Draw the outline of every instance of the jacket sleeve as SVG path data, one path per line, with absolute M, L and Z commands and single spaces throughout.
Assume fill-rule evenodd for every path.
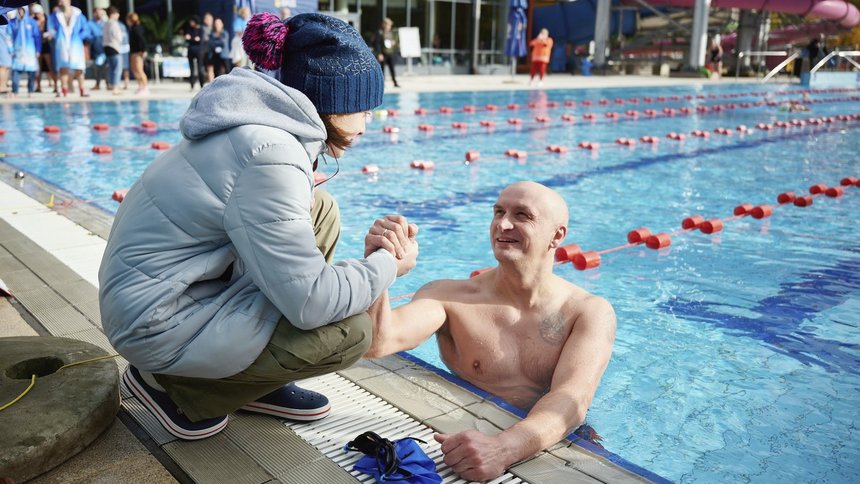
M 310 215 L 312 192 L 309 174 L 300 165 L 286 164 L 282 160 L 308 158 L 301 146 L 273 145 L 264 149 L 253 158 L 238 177 L 225 207 L 224 226 L 249 274 L 264 294 L 294 326 L 308 331 L 365 311 L 396 278 L 396 263 L 393 256 L 381 249 L 364 259 L 342 261 L 329 266 L 317 247 Z

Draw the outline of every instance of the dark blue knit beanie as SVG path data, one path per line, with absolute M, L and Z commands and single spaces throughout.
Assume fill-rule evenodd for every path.
M 280 82 L 302 92 L 311 100 L 320 114 L 346 114 L 371 110 L 382 104 L 384 88 L 384 77 L 380 64 L 355 29 L 341 20 L 327 15 L 313 13 L 297 15 L 283 22 L 272 14 L 256 14 L 249 22 L 243 35 L 242 41 L 249 58 L 258 66 L 268 69 L 280 69 Z

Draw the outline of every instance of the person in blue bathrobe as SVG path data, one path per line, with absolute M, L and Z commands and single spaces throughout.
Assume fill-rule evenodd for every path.
M 2 24 L 0 27 L 0 94 L 4 94 L 8 93 L 7 86 L 10 70 L 12 66 L 12 39 L 11 30 L 7 24 Z M 5 15 L 13 16 L 16 14 L 9 12 Z
M 92 38 L 88 22 L 81 10 L 71 5 L 71 0 L 58 0 L 58 6 L 51 14 L 49 18 L 49 27 L 50 35 L 54 42 L 54 68 L 59 72 L 62 86 L 59 96 L 67 96 L 70 86 L 70 74 L 78 81 L 81 97 L 87 97 L 88 95 L 84 88 L 84 72 L 86 65 L 86 59 L 84 42 Z
M 38 27 L 38 23 L 30 16 L 27 7 L 20 7 L 16 17 L 9 20 L 9 26 L 12 34 L 13 48 L 14 53 L 12 65 L 12 97 L 17 96 L 19 89 L 20 78 L 22 74 L 27 74 L 28 97 L 35 91 L 35 78 L 38 67 L 39 54 L 41 50 L 41 33 Z

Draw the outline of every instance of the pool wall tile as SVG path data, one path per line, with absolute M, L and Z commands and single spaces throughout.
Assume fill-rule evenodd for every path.
M 337 372 L 341 375 L 353 381 L 359 381 L 367 378 L 371 378 L 389 372 L 386 369 L 372 362 L 372 360 L 362 359 L 351 367 L 347 369 Z
M 456 386 L 452 385 L 445 379 L 419 366 L 410 364 L 396 371 L 398 375 L 432 392 L 461 407 L 481 402 L 482 398 L 468 391 Z

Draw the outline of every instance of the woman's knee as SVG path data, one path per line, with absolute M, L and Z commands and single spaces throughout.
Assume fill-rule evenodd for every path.
M 340 225 L 340 216 L 339 207 L 333 196 L 325 190 L 319 189 L 314 189 L 314 202 L 312 210 L 312 214 L 315 221 L 319 224 L 323 223 L 338 226 Z
M 340 323 L 348 328 L 348 335 L 340 349 L 345 361 L 348 360 L 352 363 L 358 360 L 369 350 L 372 339 L 372 320 L 366 311 L 342 320 Z

